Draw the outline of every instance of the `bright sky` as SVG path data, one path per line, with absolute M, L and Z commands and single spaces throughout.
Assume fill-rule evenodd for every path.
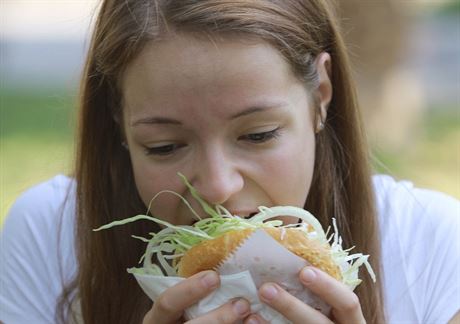
M 0 32 L 2 39 L 10 40 L 35 41 L 64 40 L 77 41 L 87 37 L 92 17 L 100 1 L 94 0 L 0 0 Z

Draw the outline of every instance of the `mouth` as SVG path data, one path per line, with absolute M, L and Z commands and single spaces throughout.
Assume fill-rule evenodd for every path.
M 228 210 L 231 215 L 240 217 L 241 218 L 245 219 L 249 219 L 258 214 L 261 211 L 247 210 L 246 211 L 240 210 Z M 302 226 L 302 221 L 300 218 L 289 216 L 279 216 L 274 218 L 274 220 L 279 220 L 283 222 L 283 224 L 290 224 L 294 225 L 295 224 L 298 226 Z M 193 225 L 198 221 L 200 220 L 196 219 L 189 225 Z
M 230 211 L 231 214 L 235 216 L 242 217 L 240 218 L 248 219 L 252 217 L 257 214 L 258 214 L 258 211 Z
M 243 217 L 246 219 L 248 219 L 256 215 L 258 212 L 253 212 L 251 213 L 247 216 Z
M 299 224 L 296 226 L 301 226 L 302 221 L 300 218 L 289 216 L 279 216 L 272 219 L 275 220 L 279 220 L 283 222 L 283 224 Z M 248 219 L 254 216 L 260 212 L 258 211 L 253 211 L 251 212 L 243 213 L 237 214 L 239 213 L 232 213 L 232 215 L 236 215 L 242 218 L 247 219 Z
M 235 211 L 229 210 L 229 213 L 234 216 L 237 216 L 244 219 L 249 219 L 259 213 L 259 211 Z M 199 221 L 199 219 L 194 219 L 190 224 L 190 225 L 194 225 L 195 223 Z M 205 218 L 210 216 L 205 216 L 207 217 L 202 217 Z

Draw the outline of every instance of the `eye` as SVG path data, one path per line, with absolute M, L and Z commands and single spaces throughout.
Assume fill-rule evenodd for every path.
M 147 155 L 151 155 L 164 156 L 170 155 L 177 151 L 179 149 L 186 146 L 185 144 L 169 144 L 160 146 L 152 147 L 147 147 L 145 148 L 145 152 Z
M 280 127 L 278 127 L 274 129 L 269 131 L 254 133 L 249 134 L 245 135 L 239 137 L 238 140 L 245 140 L 254 143 L 263 143 L 275 138 L 277 138 L 280 134 Z

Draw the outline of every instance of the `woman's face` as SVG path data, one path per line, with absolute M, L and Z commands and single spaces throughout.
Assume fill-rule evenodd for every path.
M 224 205 L 232 214 L 246 216 L 257 211 L 258 206 L 292 205 L 303 207 L 311 185 L 315 155 L 315 132 L 313 100 L 303 84 L 296 79 L 289 67 L 277 50 L 265 42 L 226 39 L 221 41 L 200 39 L 190 36 L 178 35 L 167 40 L 147 46 L 127 68 L 122 81 L 124 127 L 137 188 L 146 206 L 156 194 L 163 190 L 171 190 L 185 197 L 199 214 L 205 216 L 176 173 L 182 172 L 208 203 Z M 196 220 L 183 202 L 173 194 L 160 194 L 151 207 L 152 214 L 175 224 L 191 224 Z

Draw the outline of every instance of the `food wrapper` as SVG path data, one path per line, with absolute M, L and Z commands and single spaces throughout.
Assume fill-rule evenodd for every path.
M 209 295 L 185 311 L 185 317 L 189 319 L 197 317 L 209 312 L 235 298 L 240 297 L 245 298 L 251 305 L 251 312 L 260 314 L 265 319 L 273 324 L 291 323 L 279 313 L 259 300 L 257 290 L 264 282 L 276 282 L 291 294 L 305 303 L 327 315 L 330 311 L 330 307 L 323 301 L 313 294 L 299 282 L 298 276 L 301 269 L 310 264 L 305 260 L 297 256 L 289 251 L 264 231 L 260 229 L 253 232 L 216 270 L 220 275 L 221 285 Z M 168 277 L 134 273 L 139 285 L 154 302 L 162 292 L 185 279 L 178 277 Z

